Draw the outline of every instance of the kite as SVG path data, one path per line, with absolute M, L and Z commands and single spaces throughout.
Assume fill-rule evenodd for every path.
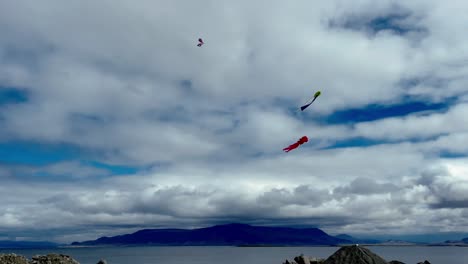
M 308 142 L 308 140 L 307 136 L 304 136 L 300 138 L 296 143 L 292 144 L 289 146 L 283 149 L 286 152 L 288 152 L 294 149 L 307 142 Z
M 315 96 L 308 101 L 307 102 L 305 105 L 301 106 L 301 108 L 300 108 L 302 112 L 304 110 L 314 102 L 319 95 L 320 97 L 321 92 L 319 91 L 318 91 L 313 95 Z
M 198 39 L 199 43 L 199 44 L 196 45 L 199 47 L 201 47 L 204 43 L 202 39 L 200 38 Z

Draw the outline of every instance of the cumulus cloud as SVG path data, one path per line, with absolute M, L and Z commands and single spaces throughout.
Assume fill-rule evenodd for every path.
M 56 240 L 64 241 L 93 238 L 96 234 L 113 234 L 145 227 L 195 227 L 232 221 L 266 224 L 315 225 L 330 231 L 373 233 L 422 232 L 432 230 L 459 231 L 466 225 L 467 205 L 464 157 L 468 128 L 464 120 L 467 113 L 467 49 L 464 31 L 466 3 L 459 1 L 449 3 L 430 1 L 331 1 L 320 3 L 301 1 L 287 5 L 280 1 L 238 1 L 226 4 L 215 1 L 141 1 L 137 4 L 120 1 L 48 1 L 37 3 L 19 0 L 0 2 L 0 92 L 6 88 L 24 92 L 26 101 L 0 104 L 0 142 L 29 142 L 41 144 L 68 144 L 80 150 L 80 159 L 143 168 L 138 174 L 117 176 L 111 169 L 84 163 L 77 158 L 39 166 L 0 163 L 0 199 L 0 233 L 11 232 L 7 235 L 46 237 L 47 232 L 35 229 L 40 224 Z M 397 116 L 352 124 L 328 124 L 317 120 L 334 112 L 365 107 L 372 104 L 397 104 L 409 100 L 447 104 L 447 110 Z M 376 145 L 335 148 L 336 143 L 355 138 L 373 139 Z M 311 140 L 296 151 L 285 154 L 280 150 L 304 135 Z M 304 113 L 295 110 L 318 89 L 322 96 Z M 440 157 L 441 153 L 463 157 L 459 161 Z M 196 46 L 198 36 L 207 43 L 201 48 Z
M 468 195 L 466 194 L 468 189 L 468 181 L 466 176 L 468 172 L 467 168 L 462 164 L 467 160 L 462 159 L 445 166 L 445 170 L 435 173 L 428 173 L 423 175 L 417 182 L 419 184 L 423 186 L 427 189 L 430 200 L 430 206 L 436 208 L 468 208 Z
M 460 104 L 453 107 L 445 113 L 435 113 L 427 115 L 413 115 L 406 117 L 389 118 L 382 120 L 370 122 L 364 122 L 356 125 L 355 130 L 356 135 L 362 136 L 370 138 L 395 140 L 408 139 L 422 139 L 442 135 L 457 133 L 462 133 L 467 131 L 468 127 L 465 123 L 460 121 L 467 113 L 468 105 L 464 104 Z

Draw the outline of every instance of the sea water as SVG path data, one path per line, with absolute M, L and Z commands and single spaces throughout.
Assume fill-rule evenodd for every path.
M 101 259 L 105 259 L 108 264 L 219 264 L 281 264 L 286 260 L 302 254 L 322 258 L 326 258 L 334 253 L 340 247 L 226 247 L 222 246 L 210 247 L 206 246 L 192 247 L 174 247 L 157 246 L 153 247 L 115 247 L 79 248 L 33 249 L 0 249 L 0 253 L 13 253 L 30 258 L 34 255 L 45 255 L 49 253 L 54 253 L 70 255 L 82 264 L 95 264 Z M 370 250 L 388 261 L 398 260 L 408 264 L 414 264 L 427 260 L 432 264 L 468 264 L 468 247 L 443 247 L 409 246 L 365 246 Z

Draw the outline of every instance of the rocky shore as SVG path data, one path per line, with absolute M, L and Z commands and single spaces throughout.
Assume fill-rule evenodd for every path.
M 343 246 L 332 255 L 326 259 L 322 259 L 313 257 L 308 257 L 303 255 L 297 256 L 292 260 L 287 260 L 282 264 L 408 264 L 395 260 L 388 262 L 368 249 L 364 247 L 356 245 L 352 246 Z M 426 260 L 424 262 L 420 262 L 416 264 L 432 264 Z
M 25 257 L 20 255 L 12 254 L 0 254 L 0 264 L 81 264 L 71 257 L 66 255 L 60 254 L 55 254 L 41 255 L 33 256 L 31 260 L 29 260 Z M 96 264 L 107 264 L 105 260 L 101 260 Z
M 342 247 L 329 257 L 327 259 L 323 259 L 301 255 L 296 257 L 292 260 L 287 260 L 282 264 L 411 264 L 409 263 L 405 263 L 395 260 L 388 262 L 368 249 L 364 247 L 356 245 L 351 246 L 344 246 Z M 31 260 L 29 260 L 23 256 L 14 254 L 0 254 L 0 264 L 81 264 L 70 256 L 59 254 L 53 254 L 33 256 Z M 431 264 L 428 260 L 414 264 Z M 99 264 L 107 264 L 105 260 L 101 260 L 96 263 Z

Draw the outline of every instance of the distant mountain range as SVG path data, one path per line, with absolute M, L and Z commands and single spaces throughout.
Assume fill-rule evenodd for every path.
M 435 245 L 464 245 L 468 246 L 468 237 L 466 238 L 464 238 L 460 240 L 447 240 L 442 243 L 439 243 Z
M 149 229 L 141 230 L 131 234 L 122 235 L 111 237 L 102 237 L 96 240 L 80 242 L 74 242 L 70 245 L 77 246 L 119 245 L 208 245 L 232 245 L 236 246 L 283 245 L 330 245 L 347 244 L 352 243 L 352 241 L 329 235 L 317 228 L 301 228 L 271 227 L 253 226 L 245 224 L 225 224 L 211 227 L 187 230 L 188 229 Z
M 219 225 L 205 228 L 193 229 L 144 229 L 131 234 L 127 234 L 110 237 L 102 237 L 95 240 L 91 240 L 82 242 L 73 242 L 71 246 L 81 246 L 126 245 L 155 245 L 178 246 L 247 246 L 316 246 L 360 244 L 387 245 L 402 245 L 455 246 L 468 246 L 468 237 L 460 240 L 449 240 L 439 243 L 418 243 L 399 240 L 388 240 L 366 239 L 357 238 L 346 234 L 341 234 L 336 236 L 332 236 L 317 228 L 297 228 L 250 226 L 252 225 L 234 223 L 234 224 Z M 55 248 L 67 245 L 44 241 L 10 241 L 4 240 L 0 242 L 0 248 Z
M 52 242 L 40 241 L 17 241 L 3 240 L 1 241 L 0 242 L 0 248 L 50 248 L 54 248 L 59 246 L 60 245 Z
M 335 237 L 346 240 L 350 241 L 351 243 L 358 244 L 375 244 L 382 243 L 382 241 L 374 239 L 364 239 L 356 238 L 346 234 L 342 234 L 335 236 Z
M 73 242 L 71 246 L 91 246 L 114 245 L 155 245 L 178 246 L 221 246 L 225 245 L 236 246 L 294 246 L 319 245 L 323 246 L 330 245 L 340 245 L 359 244 L 411 246 L 412 245 L 426 245 L 435 246 L 468 245 L 468 237 L 458 241 L 447 241 L 439 243 L 429 243 L 411 242 L 403 240 L 388 240 L 366 239 L 356 238 L 346 234 L 341 234 L 336 236 L 332 236 L 317 228 L 298 228 L 276 227 L 250 226 L 252 225 L 232 223 L 234 224 L 219 225 L 205 228 L 193 229 L 144 229 L 131 234 L 120 235 L 111 237 L 102 237 L 95 240 L 91 240 L 82 242 Z

